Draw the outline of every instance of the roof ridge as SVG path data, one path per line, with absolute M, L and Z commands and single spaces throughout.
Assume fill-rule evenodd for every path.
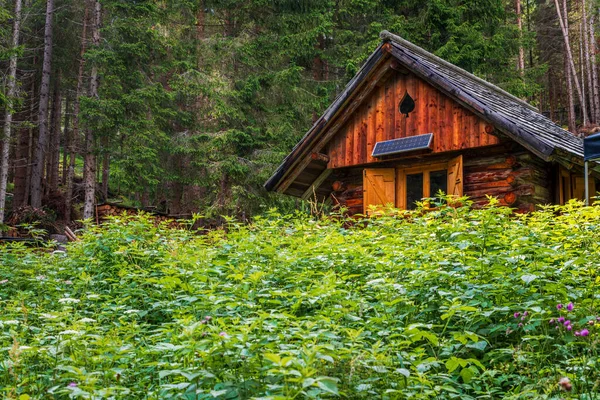
M 509 97 L 530 109 L 536 112 L 540 111 L 532 105 L 497 86 L 445 60 L 422 48 L 404 39 L 400 36 L 392 33 L 386 30 L 380 31 L 380 38 L 384 41 L 391 41 L 399 44 L 425 56 L 430 58 L 437 63 L 441 64 L 445 67 L 457 72 L 468 76 L 489 89 Z

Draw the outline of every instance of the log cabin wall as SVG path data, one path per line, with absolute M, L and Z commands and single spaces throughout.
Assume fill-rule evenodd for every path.
M 378 159 L 371 157 L 373 147 L 377 142 L 429 133 L 434 133 L 432 154 L 497 144 L 501 142 L 496 136 L 489 134 L 494 130 L 488 123 L 446 96 L 424 81 L 418 78 L 414 74 L 392 71 L 390 77 L 371 94 L 356 110 L 354 114 L 328 144 L 329 168 L 337 168 L 378 162 Z M 407 91 L 415 101 L 415 109 L 407 117 L 399 113 L 399 103 Z
M 526 151 L 505 155 L 493 155 L 469 158 L 465 158 L 463 194 L 469 197 L 474 203 L 474 207 L 479 207 L 489 204 L 486 195 L 497 197 L 502 205 L 516 208 L 517 212 L 533 212 L 537 204 L 552 204 L 551 181 L 549 166 L 536 156 Z
M 470 155 L 465 156 L 463 174 L 464 181 L 463 194 L 467 196 L 474 202 L 473 207 L 478 208 L 488 204 L 487 194 L 498 198 L 501 205 L 509 206 L 515 208 L 517 212 L 532 212 L 537 204 L 552 204 L 553 195 L 551 187 L 552 178 L 549 170 L 550 166 L 528 151 L 516 151 L 511 153 L 496 154 Z M 344 170 L 336 176 L 336 180 L 333 184 L 331 197 L 334 205 L 346 207 L 349 215 L 364 214 L 363 203 L 362 168 L 352 168 Z M 396 166 L 406 166 L 406 164 L 399 164 Z

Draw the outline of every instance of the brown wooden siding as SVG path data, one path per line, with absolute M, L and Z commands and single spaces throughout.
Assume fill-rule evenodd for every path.
M 372 150 L 376 142 L 428 133 L 434 133 L 432 154 L 497 144 L 501 141 L 496 136 L 486 133 L 487 123 L 425 82 L 414 75 L 395 72 L 385 83 L 376 88 L 372 94 L 357 108 L 354 114 L 334 137 L 328 145 L 329 169 L 380 162 L 371 156 Z M 415 109 L 407 118 L 399 112 L 398 105 L 406 91 L 415 99 Z

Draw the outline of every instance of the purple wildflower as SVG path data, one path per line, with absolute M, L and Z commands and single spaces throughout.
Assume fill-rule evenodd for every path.
M 560 302 L 559 305 L 558 303 L 556 307 L 559 311 L 560 310 L 564 307 L 563 306 Z
M 528 311 L 524 311 L 523 314 L 524 317 L 528 316 Z
M 561 316 L 561 317 L 558 318 L 558 322 L 561 323 L 565 321 L 565 318 Z
M 564 323 L 564 326 L 568 326 L 572 323 L 571 322 L 570 320 L 566 320 Z
M 568 311 L 572 311 L 574 307 L 574 305 L 571 301 L 567 306 L 568 307 L 566 307 Z
M 572 389 L 572 385 L 568 377 L 562 377 L 559 381 L 559 385 L 562 390 L 567 391 L 571 391 Z
M 226 332 L 222 331 L 224 332 L 220 332 L 219 335 L 220 336 L 226 338 L 230 337 L 229 336 Z
M 78 386 L 79 385 L 75 382 L 72 382 L 68 384 L 68 387 L 74 388 Z
M 514 315 L 515 320 L 517 318 L 521 315 L 519 312 L 515 312 Z
M 569 325 L 565 328 L 569 331 L 573 330 L 572 329 L 572 326 L 570 325 Z
M 212 317 L 210 316 L 205 316 L 205 320 L 208 321 L 212 320 Z
M 521 320 L 524 321 L 526 319 L 524 315 L 522 318 L 521 316 Z
M 580 336 L 580 332 L 578 331 L 577 331 L 573 334 L 576 336 Z
M 523 325 L 524 324 L 520 323 L 519 322 L 518 327 L 523 327 Z
M 587 336 L 589 335 L 589 331 L 586 329 L 584 329 L 580 331 L 580 335 L 583 336 Z
M 549 323 L 552 324 L 554 324 L 555 320 L 554 319 L 550 319 Z

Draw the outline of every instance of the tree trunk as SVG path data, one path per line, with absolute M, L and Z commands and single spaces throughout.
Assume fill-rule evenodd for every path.
M 102 148 L 103 152 L 102 167 L 102 181 L 101 190 L 104 201 L 108 199 L 109 174 L 110 170 L 110 155 L 108 147 L 109 143 L 108 142 L 108 138 L 105 134 L 102 139 Z
M 61 177 L 61 181 L 63 185 L 65 185 L 67 178 L 68 149 L 69 137 L 70 134 L 69 129 L 71 120 L 70 119 L 70 111 L 71 99 L 69 95 L 66 99 L 65 108 L 64 128 L 62 137 L 63 137 L 62 143 L 63 155 Z
M 96 186 L 96 160 L 94 152 L 94 134 L 89 127 L 86 130 L 85 141 L 84 180 L 85 194 L 83 216 L 84 220 L 94 217 L 95 192 Z M 99 0 L 93 2 L 94 5 L 92 27 L 92 42 L 94 46 L 99 46 L 100 42 L 100 30 L 101 6 Z M 98 99 L 98 70 L 97 65 L 93 65 L 91 73 L 90 84 L 90 97 Z
M 580 84 L 575 66 L 570 44 L 569 35 L 567 1 L 563 0 L 563 12 L 564 16 L 562 16 L 558 0 L 554 0 L 560 26 L 563 36 L 565 51 L 565 61 L 568 70 L 570 70 L 570 78 L 575 85 L 581 106 L 584 107 L 584 101 Z M 583 125 L 587 124 L 587 117 L 586 113 L 583 113 Z M 572 88 L 572 83 L 571 85 L 570 96 L 573 97 Z M 577 131 L 573 130 L 572 131 L 574 133 Z M 568 128 L 571 130 L 571 126 Z
M 547 75 L 548 81 L 548 103 L 550 119 L 556 122 L 556 118 L 555 111 L 556 108 L 555 103 L 556 94 L 554 89 L 555 81 L 553 78 L 553 70 L 550 68 Z
M 524 74 L 524 68 L 525 63 L 524 58 L 524 49 L 522 43 L 522 21 L 521 4 L 521 0 L 515 0 L 518 32 L 519 34 L 519 49 L 517 69 L 522 77 Z
M 54 93 L 52 107 L 52 127 L 50 131 L 50 138 L 47 159 L 48 160 L 47 165 L 46 179 L 47 183 L 47 193 L 51 193 L 58 190 L 59 157 L 60 155 L 60 143 L 62 104 L 62 99 L 60 91 L 60 74 L 58 74 L 54 83 Z
M 572 74 L 568 64 L 567 56 L 566 58 L 565 56 L 564 61 L 565 76 L 568 107 L 567 109 L 568 113 L 568 130 L 572 133 L 576 133 L 576 120 L 574 100 L 573 95 L 572 78 Z
M 15 52 L 10 58 L 8 75 L 7 90 L 6 94 L 7 100 L 4 125 L 2 143 L 2 152 L 0 170 L 0 224 L 4 223 L 6 199 L 6 193 L 8 178 L 10 141 L 12 124 L 14 98 L 16 93 L 17 56 Z M 19 40 L 21 16 L 22 0 L 15 0 L 14 21 L 11 48 L 16 49 L 19 44 Z
M 38 208 L 42 206 L 42 181 L 44 169 L 44 165 L 45 151 L 48 145 L 48 123 L 47 119 L 49 98 L 49 90 L 52 56 L 52 27 L 54 7 L 54 0 L 47 0 L 45 28 L 44 53 L 44 57 L 42 69 L 42 76 L 38 114 L 39 133 L 35 151 L 34 162 L 31 179 L 31 207 Z
M 589 121 L 586 117 L 588 114 L 588 102 L 586 90 L 585 69 L 586 71 L 585 64 L 583 42 L 584 37 L 583 30 L 583 26 L 581 23 L 579 27 L 580 32 L 579 49 L 579 59 L 581 78 L 581 98 L 584 102 L 581 104 L 582 112 L 584 116 L 584 126 L 586 126 Z
M 590 59 L 590 68 L 592 76 L 592 90 L 591 95 L 593 100 L 595 113 L 594 117 L 594 121 L 596 124 L 600 124 L 600 86 L 598 76 L 596 58 L 596 42 L 595 38 L 594 17 L 593 12 L 589 19 L 589 50 L 588 54 Z
M 597 112 L 596 105 L 594 101 L 594 93 L 592 71 L 592 65 L 590 57 L 589 28 L 587 14 L 587 7 L 586 0 L 582 0 L 582 21 L 581 23 L 583 27 L 583 44 L 584 64 L 587 71 L 587 84 L 588 82 L 587 91 L 589 100 L 590 114 L 590 119 L 592 123 L 597 123 Z
M 80 100 L 83 90 L 83 79 L 85 63 L 84 57 L 86 49 L 87 33 L 88 17 L 89 11 L 88 2 L 86 2 L 83 20 L 79 64 L 76 90 L 73 108 L 73 128 L 67 145 L 69 154 L 69 163 L 66 182 L 65 209 L 66 222 L 70 223 L 71 219 L 71 215 L 73 191 L 73 184 L 76 154 L 76 145 L 79 135 L 79 122 Z

